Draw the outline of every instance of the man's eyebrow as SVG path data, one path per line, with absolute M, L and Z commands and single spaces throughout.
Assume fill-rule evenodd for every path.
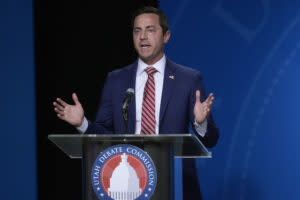
M 147 28 L 145 29 L 151 28 L 155 28 L 155 26 L 154 25 L 150 25 L 145 27 Z
M 145 27 L 147 28 L 145 29 L 154 28 L 156 27 L 154 25 L 150 25 Z M 143 29 L 140 27 L 135 27 L 132 29 Z

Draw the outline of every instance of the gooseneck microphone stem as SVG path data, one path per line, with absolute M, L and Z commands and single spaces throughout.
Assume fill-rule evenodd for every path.
M 128 109 L 131 99 L 134 94 L 134 90 L 132 88 L 128 88 L 126 92 L 125 98 L 124 98 L 122 106 L 122 111 L 124 123 L 124 134 L 128 134 Z
M 124 119 L 124 134 L 128 134 L 128 119 Z M 128 114 L 127 112 L 126 114 Z
M 124 124 L 124 134 L 128 134 L 128 109 L 122 109 Z

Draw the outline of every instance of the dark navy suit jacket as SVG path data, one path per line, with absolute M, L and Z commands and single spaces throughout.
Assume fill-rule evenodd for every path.
M 201 94 L 201 101 L 204 101 L 206 97 L 206 93 L 202 82 L 202 78 L 200 72 L 193 69 L 181 66 L 167 59 L 166 63 L 162 95 L 160 111 L 159 134 L 189 133 L 189 123 L 194 123 L 194 116 L 193 111 L 195 100 L 195 94 L 196 90 L 200 90 Z M 135 88 L 137 66 L 138 66 L 137 62 L 118 70 L 109 73 L 103 90 L 99 110 L 94 123 L 90 122 L 86 133 L 90 133 L 99 134 L 103 133 L 108 134 L 122 134 L 124 130 L 124 124 L 122 116 L 122 103 L 128 88 Z M 206 147 L 211 147 L 216 144 L 218 137 L 218 130 L 210 114 L 208 121 L 207 131 L 204 137 L 199 136 L 199 138 Z M 129 106 L 128 133 L 135 134 L 136 114 L 135 98 L 133 98 Z
M 167 59 L 166 64 L 164 78 L 160 111 L 159 134 L 189 133 L 189 125 L 194 122 L 194 116 L 193 112 L 195 101 L 195 96 L 196 90 L 200 90 L 201 94 L 201 101 L 206 100 L 206 93 L 202 82 L 202 78 L 200 72 L 186 67 L 181 66 Z M 124 129 L 122 113 L 122 103 L 128 88 L 135 88 L 136 74 L 138 65 L 136 60 L 136 62 L 119 70 L 109 73 L 103 90 L 99 110 L 94 123 L 90 122 L 86 133 L 97 134 L 122 134 Z M 196 172 L 194 159 L 185 159 L 183 163 L 183 199 L 187 199 L 192 200 L 194 199 L 201 200 L 201 194 Z M 211 115 L 207 119 L 208 124 L 205 136 L 203 137 L 194 132 L 206 147 L 212 147 L 217 143 L 219 132 L 215 124 Z M 133 98 L 129 106 L 128 133 L 135 134 L 136 114 L 135 98 Z

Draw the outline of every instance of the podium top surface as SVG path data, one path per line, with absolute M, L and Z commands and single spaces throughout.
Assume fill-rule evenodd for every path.
M 59 148 L 71 158 L 82 158 L 83 145 L 94 144 L 102 145 L 100 143 L 106 144 L 110 143 L 111 145 L 122 144 L 149 144 L 154 143 L 160 145 L 167 144 L 173 148 L 174 154 L 175 157 L 188 158 L 211 158 L 211 152 L 208 152 L 196 135 L 192 134 L 169 134 L 151 135 L 119 134 L 111 134 L 107 135 L 103 134 L 52 134 L 48 136 L 49 140 L 51 141 Z

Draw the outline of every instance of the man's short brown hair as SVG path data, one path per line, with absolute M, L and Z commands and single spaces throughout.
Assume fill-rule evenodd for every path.
M 159 17 L 160 26 L 162 27 L 163 33 L 164 34 L 169 30 L 168 27 L 168 19 L 166 15 L 160 10 L 154 7 L 148 6 L 146 7 L 142 7 L 135 11 L 132 17 L 132 27 L 134 27 L 134 21 L 136 17 L 142 14 L 145 14 L 150 13 L 158 15 Z

